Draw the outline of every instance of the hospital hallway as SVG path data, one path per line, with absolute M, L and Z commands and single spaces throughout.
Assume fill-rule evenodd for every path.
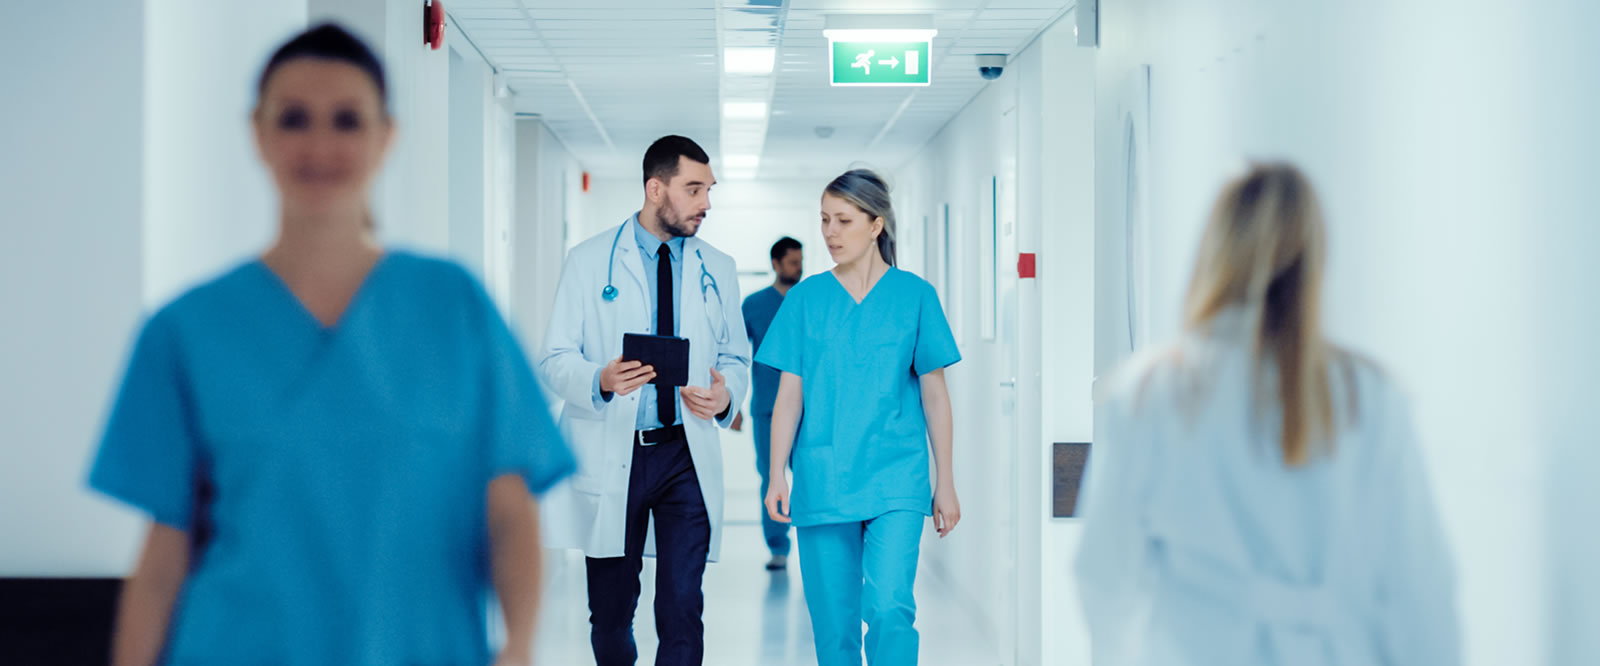
M 793 548 L 785 570 L 773 572 L 763 568 L 770 557 L 759 520 L 760 503 L 750 429 L 724 432 L 723 447 L 728 504 L 721 560 L 708 565 L 705 576 L 705 666 L 808 666 L 816 664 L 811 625 L 804 595 L 798 548 Z M 974 603 L 962 600 L 962 591 L 950 584 L 948 572 L 925 560 L 916 575 L 917 628 L 921 636 L 921 664 L 929 666 L 996 666 L 1012 662 L 1002 657 L 1000 642 L 980 629 L 982 618 L 973 612 Z M 590 649 L 584 558 L 577 551 L 547 553 L 545 602 L 536 639 L 537 664 L 592 666 L 595 660 Z M 641 578 L 641 593 L 634 626 L 640 664 L 654 664 L 656 637 L 653 607 L 656 562 L 646 557 Z M 940 548 L 936 539 L 924 539 L 923 548 Z M 1004 564 L 995 560 L 989 566 L 1000 567 Z
M 1138 624 L 1211 636 L 1205 648 L 1267 651 L 1285 634 L 1347 641 L 1358 614 L 1433 623 L 1459 658 L 1415 659 L 1421 666 L 1593 666 L 1600 663 L 1600 0 L 6 0 L 8 37 L 0 42 L 0 666 L 105 664 L 120 602 L 134 647 L 214 654 L 256 640 L 261 653 L 198 662 L 324 663 L 312 654 L 324 639 L 363 645 L 356 664 L 443 660 L 505 641 L 495 590 L 545 548 L 536 666 L 592 665 L 585 550 L 621 553 L 631 489 L 677 507 L 706 507 L 721 559 L 703 577 L 706 666 L 817 664 L 797 546 L 785 572 L 765 570 L 756 413 L 771 413 L 787 379 L 798 433 L 787 449 L 797 509 L 832 527 L 840 562 L 855 557 L 854 522 L 882 521 L 886 553 L 920 549 L 873 562 L 885 580 L 914 571 L 922 666 L 1105 666 L 1115 647 L 1182 650 L 1130 630 L 1123 646 L 1101 640 L 1144 619 L 1130 600 L 1178 610 Z M 1297 372 L 1277 373 L 1279 391 L 1184 396 L 1232 406 L 1251 432 L 1204 436 L 1186 419 L 1119 409 L 1144 370 L 1213 357 L 1187 354 L 1188 343 L 1236 318 L 1240 342 Z M 1358 475 L 1305 474 L 1292 461 L 1358 461 L 1319 439 L 1318 413 L 1335 437 L 1382 421 L 1381 456 Z M 1251 441 L 1282 447 L 1258 488 L 1208 448 Z M 646 557 L 635 623 L 641 665 L 654 663 L 656 560 Z M 665 546 L 696 555 L 704 544 L 697 510 Z M 959 526 L 942 539 L 931 516 L 914 532 L 911 511 L 959 511 Z M 1334 585 L 1321 576 L 1354 564 L 1386 585 Z M 1186 590 L 1180 575 L 1286 584 Z M 1177 558 L 1172 543 L 1224 543 L 1200 566 Z M 1095 493 L 1096 462 L 1144 457 Z M 661 385 L 622 369 L 626 360 L 661 359 Z M 1344 551 L 1328 534 L 1347 528 L 1371 549 Z M 1432 613 L 1398 613 L 1388 603 L 1435 602 Z M 1085 497 L 1124 499 L 1122 518 Z M 1295 324 L 1273 329 L 1269 312 L 1293 311 Z M 908 585 L 876 585 L 887 607 Z M 1112 541 L 1128 556 L 1084 555 Z M 1407 598 L 1389 585 L 1433 585 Z
M 816 664 L 810 624 L 804 598 L 798 558 L 791 558 L 787 571 L 769 572 L 762 567 L 768 559 L 759 524 L 753 520 L 731 520 L 727 523 L 722 561 L 708 565 L 705 581 L 706 666 L 808 666 Z M 575 552 L 557 554 L 548 562 L 546 602 L 536 644 L 539 664 L 592 666 L 595 660 L 590 650 L 583 556 Z M 917 600 L 922 657 L 919 663 L 934 666 L 988 666 L 1006 663 L 986 641 L 974 640 L 971 609 L 954 598 L 939 571 L 918 571 Z M 639 611 L 634 624 L 640 664 L 654 663 L 656 641 L 652 603 L 654 596 L 654 561 L 645 561 Z

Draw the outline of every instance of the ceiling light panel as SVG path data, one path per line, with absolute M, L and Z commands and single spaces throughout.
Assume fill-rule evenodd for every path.
M 773 70 L 776 52 L 775 47 L 730 47 L 724 49 L 723 54 L 724 71 L 731 74 L 770 74 Z
M 723 103 L 723 117 L 730 119 L 749 119 L 764 118 L 768 111 L 768 103 L 763 101 L 757 102 L 732 101 Z

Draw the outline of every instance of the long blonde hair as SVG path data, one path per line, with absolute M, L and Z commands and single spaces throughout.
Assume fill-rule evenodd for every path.
M 1317 456 L 1331 453 L 1336 429 L 1330 371 L 1337 352 L 1324 338 L 1321 328 L 1321 287 L 1324 265 L 1325 235 L 1322 211 L 1309 180 L 1293 165 L 1282 163 L 1257 164 L 1222 190 L 1207 226 L 1188 294 L 1185 323 L 1192 329 L 1202 327 L 1227 308 L 1243 306 L 1252 325 L 1254 358 L 1256 366 L 1254 393 L 1258 407 L 1278 403 L 1282 410 L 1281 446 L 1284 462 L 1291 467 L 1306 464 Z M 1268 356 L 1277 377 L 1276 402 L 1268 399 L 1274 392 L 1266 385 Z

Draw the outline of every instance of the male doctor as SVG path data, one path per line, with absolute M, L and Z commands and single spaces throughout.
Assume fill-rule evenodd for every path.
M 582 549 L 586 554 L 592 645 L 598 666 L 632 666 L 638 657 L 632 631 L 643 555 L 657 556 L 656 627 L 659 639 L 657 666 L 700 665 L 703 657 L 702 579 L 707 561 L 718 558 L 723 510 L 723 479 L 718 427 L 729 427 L 749 382 L 751 353 L 742 318 L 734 260 L 695 236 L 709 208 L 709 191 L 715 183 L 706 152 L 690 139 L 671 135 L 654 142 L 643 159 L 645 200 L 640 211 L 622 224 L 573 247 L 563 267 L 539 369 L 550 387 L 565 400 L 559 427 L 580 461 L 572 482 L 546 498 L 545 511 L 548 537 L 554 547 Z M 688 387 L 653 385 L 654 368 L 620 358 L 625 332 L 681 337 L 690 340 Z

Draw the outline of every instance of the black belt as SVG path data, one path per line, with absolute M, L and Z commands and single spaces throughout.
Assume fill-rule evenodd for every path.
M 641 446 L 651 446 L 665 442 L 680 441 L 686 441 L 686 433 L 682 424 L 675 425 L 649 430 L 636 430 L 636 443 Z

